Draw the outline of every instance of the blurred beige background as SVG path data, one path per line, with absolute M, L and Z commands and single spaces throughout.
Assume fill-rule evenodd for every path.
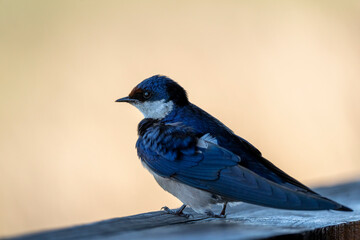
M 36 1 L 0 0 L 0 236 L 71 225 L 156 210 L 163 206 L 176 207 L 180 205 L 179 201 L 163 191 L 141 165 L 134 149 L 137 123 L 142 119 L 141 113 L 129 105 L 113 103 L 115 99 L 126 96 L 135 85 L 145 78 L 158 73 L 167 75 L 177 81 L 188 91 L 190 100 L 216 116 L 236 132 L 259 148 L 268 159 L 287 172 L 310 186 L 326 185 L 358 178 L 360 173 L 360 1 L 182 1 Z

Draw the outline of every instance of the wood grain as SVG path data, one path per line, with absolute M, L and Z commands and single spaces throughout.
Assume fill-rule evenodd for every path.
M 360 181 L 333 186 L 318 188 L 316 191 L 334 200 L 353 208 L 355 212 L 323 211 L 296 211 L 272 209 L 248 204 L 241 204 L 228 208 L 227 218 L 223 219 L 210 218 L 195 213 L 188 208 L 186 212 L 194 215 L 188 218 L 170 215 L 160 211 L 113 219 L 77 226 L 14 237 L 6 239 L 32 240 L 53 239 L 57 240 L 70 239 L 104 239 L 108 240 L 115 239 L 172 239 L 176 240 L 193 239 L 295 239 L 360 239 Z M 221 211 L 219 206 L 215 211 Z

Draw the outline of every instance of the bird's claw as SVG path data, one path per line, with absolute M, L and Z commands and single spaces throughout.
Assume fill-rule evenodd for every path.
M 193 215 L 189 214 L 187 214 L 183 213 L 181 209 L 175 210 L 173 210 L 169 208 L 166 206 L 165 206 L 160 209 L 166 212 L 166 213 L 178 216 L 189 218 L 189 217 L 193 217 Z
M 175 211 L 170 209 L 166 206 L 165 206 L 160 209 L 170 214 L 176 213 L 175 212 Z
M 208 211 L 206 212 L 207 216 L 215 218 L 226 218 L 226 215 L 224 214 L 219 214 L 221 215 L 215 214 L 211 211 Z

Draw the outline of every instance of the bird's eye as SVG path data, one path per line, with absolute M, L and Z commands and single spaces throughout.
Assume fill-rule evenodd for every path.
M 144 93 L 143 91 L 143 96 L 145 99 L 149 99 L 151 97 L 151 93 L 147 91 L 145 91 Z

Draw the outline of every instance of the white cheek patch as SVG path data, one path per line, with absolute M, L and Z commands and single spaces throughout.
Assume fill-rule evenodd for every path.
M 161 100 L 157 101 L 150 101 L 137 103 L 133 103 L 133 105 L 141 111 L 145 118 L 162 119 L 164 118 L 173 110 L 174 104 L 172 101 L 165 102 L 165 100 Z

